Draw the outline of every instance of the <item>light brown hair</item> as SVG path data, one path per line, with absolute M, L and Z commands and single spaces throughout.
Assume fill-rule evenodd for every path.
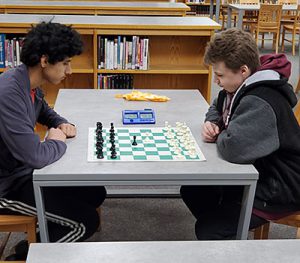
M 239 29 L 233 28 L 222 32 L 215 35 L 207 45 L 204 57 L 205 64 L 210 64 L 220 62 L 224 62 L 225 66 L 235 72 L 240 69 L 241 66 L 246 65 L 248 66 L 252 73 L 256 71 L 260 64 L 259 59 L 259 52 L 255 41 L 253 37 L 248 33 Z

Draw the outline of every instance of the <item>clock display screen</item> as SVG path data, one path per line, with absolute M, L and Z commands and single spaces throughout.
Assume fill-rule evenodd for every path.
M 153 115 L 150 113 L 141 113 L 140 116 L 141 119 L 149 119 L 153 118 Z
M 138 117 L 137 114 L 125 114 L 125 117 L 129 119 L 136 119 Z

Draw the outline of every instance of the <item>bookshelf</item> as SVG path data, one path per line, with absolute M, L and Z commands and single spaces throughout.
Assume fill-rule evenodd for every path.
M 0 13 L 9 14 L 15 14 L 19 13 L 24 14 L 63 14 L 86 15 L 127 15 L 162 16 L 185 16 L 186 12 L 191 9 L 183 3 L 157 2 L 129 2 L 131 1 L 113 2 L 79 1 L 30 1 L 8 0 L 0 0 Z
M 51 21 L 66 24 L 71 24 L 82 36 L 84 44 L 84 52 L 79 56 L 73 58 L 72 62 L 73 74 L 59 85 L 55 86 L 50 85 L 46 85 L 42 87 L 45 93 L 46 98 L 50 105 L 54 104 L 59 89 L 64 88 L 71 88 L 75 89 L 84 88 L 88 89 L 91 88 L 97 89 L 97 80 L 98 74 L 129 74 L 133 75 L 133 87 L 137 89 L 198 89 L 208 102 L 210 101 L 211 73 L 211 68 L 204 65 L 203 60 L 204 51 L 206 44 L 210 39 L 216 29 L 220 29 L 221 26 L 212 20 L 206 17 L 147 17 L 125 16 L 120 17 L 116 16 L 88 16 L 58 15 Z M 99 35 L 104 36 L 140 36 L 149 38 L 149 70 L 141 70 L 121 69 L 117 70 L 98 69 L 97 56 L 98 51 L 97 40 Z M 43 20 L 50 20 L 54 16 L 42 15 L 28 15 L 2 14 L 0 17 L 1 22 L 0 27 L 0 33 L 13 34 L 24 36 L 32 24 L 35 24 Z

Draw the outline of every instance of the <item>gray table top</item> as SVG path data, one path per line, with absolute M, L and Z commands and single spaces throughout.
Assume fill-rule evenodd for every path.
M 32 1 L 10 0 L 0 0 L 0 6 L 14 6 L 33 7 L 37 6 L 44 7 L 48 6 L 55 7 L 68 7 L 73 6 L 85 8 L 89 7 L 94 8 L 100 8 L 98 9 L 105 8 L 143 8 L 160 9 L 164 8 L 189 10 L 189 7 L 183 3 L 158 2 L 131 2 L 127 1 L 115 2 L 106 1 L 108 2 L 86 1 L 50 1 L 52 2 L 46 1 Z
M 63 89 L 59 91 L 55 106 L 55 110 L 77 126 L 78 132 L 76 137 L 67 141 L 68 148 L 66 154 L 58 161 L 40 170 L 35 170 L 34 175 L 34 180 L 59 180 L 63 179 L 68 180 L 98 180 L 100 175 L 102 180 L 140 180 L 167 180 L 171 179 L 178 180 L 197 180 L 201 179 L 220 180 L 255 180 L 258 176 L 257 172 L 252 165 L 243 165 L 233 164 L 223 160 L 217 153 L 216 145 L 211 143 L 204 143 L 201 139 L 201 128 L 208 105 L 198 90 L 154 90 L 148 91 L 161 95 L 165 95 L 171 98 L 170 102 L 163 103 L 126 101 L 122 99 L 116 99 L 114 95 L 120 93 L 124 94 L 130 92 L 130 90 L 91 90 L 93 89 L 79 90 L 73 89 L 71 90 Z M 185 122 L 191 129 L 194 136 L 207 160 L 203 162 L 113 162 L 89 163 L 87 161 L 88 127 L 95 127 L 97 121 L 101 121 L 104 127 L 109 127 L 112 121 L 115 127 L 123 126 L 121 114 L 123 109 L 143 109 L 145 108 L 151 108 L 155 110 L 157 123 L 153 126 L 164 126 L 165 121 L 169 121 L 172 126 L 177 121 Z
M 230 4 L 227 6 L 233 8 L 231 9 L 242 10 L 247 11 L 258 10 L 260 9 L 260 5 L 243 4 Z M 283 5 L 282 8 L 282 10 L 288 11 L 292 11 L 297 10 L 297 5 Z
M 77 263 L 92 263 L 96 262 L 107 263 L 133 263 L 137 262 L 148 263 L 184 263 L 206 263 L 210 262 L 219 263 L 280 263 L 284 262 L 293 263 L 298 263 L 300 259 L 300 240 L 246 240 L 242 241 L 167 241 L 145 242 L 102 242 L 97 243 L 93 242 L 81 243 L 57 243 L 31 244 L 26 263 L 64 263 L 68 262 Z
M 211 19 L 207 17 L 162 17 L 140 16 L 100 16 L 78 15 L 45 15 L 23 14 L 0 14 L 0 21 L 1 23 L 0 27 L 4 27 L 6 23 L 11 28 L 13 23 L 20 27 L 25 26 L 23 25 L 39 23 L 43 21 L 50 21 L 63 24 L 84 25 L 89 28 L 100 26 L 101 27 L 108 27 L 118 25 L 118 28 L 123 28 L 129 26 L 136 28 L 141 27 L 150 27 L 182 29 L 182 28 L 193 29 L 201 29 L 204 27 L 212 30 L 220 28 L 220 25 Z

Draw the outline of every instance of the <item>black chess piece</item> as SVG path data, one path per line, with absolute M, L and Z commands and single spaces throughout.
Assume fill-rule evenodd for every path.
M 103 152 L 99 152 L 97 155 L 97 159 L 103 159 L 104 157 Z
M 96 147 L 101 148 L 99 147 L 103 147 L 103 141 L 97 141 L 96 143 Z
M 112 145 L 111 150 L 111 157 L 112 159 L 116 159 L 117 153 L 115 149 L 115 145 Z
M 132 145 L 135 146 L 137 145 L 136 138 L 136 134 L 135 136 L 134 134 L 133 139 Z
M 109 133 L 114 133 L 114 127 L 113 123 L 111 123 L 111 127 L 109 131 L 111 132 Z

